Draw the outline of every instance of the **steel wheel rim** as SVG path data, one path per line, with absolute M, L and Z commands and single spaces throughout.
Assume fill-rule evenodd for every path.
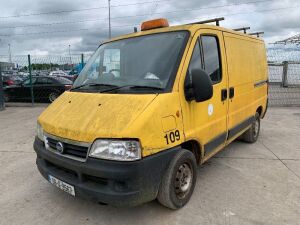
M 258 118 L 254 123 L 253 135 L 255 138 L 258 134 L 259 130 L 259 123 Z
M 52 102 L 58 97 L 57 94 L 53 93 L 52 92 L 49 96 L 50 103 L 51 102 Z
M 180 165 L 176 173 L 175 182 L 175 191 L 176 195 L 179 199 L 183 199 L 189 192 L 190 188 L 191 189 L 193 178 L 193 172 L 190 165 L 186 163 L 184 163 Z

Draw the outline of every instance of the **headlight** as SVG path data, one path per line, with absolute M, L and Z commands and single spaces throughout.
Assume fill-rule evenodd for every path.
M 36 132 L 37 137 L 42 141 L 44 141 L 44 134 L 43 129 L 39 123 L 37 123 L 37 127 Z
M 136 160 L 141 159 L 141 149 L 140 144 L 138 141 L 134 140 L 121 140 L 99 139 L 94 142 L 90 150 L 89 155 L 91 157 L 103 159 L 106 159 L 122 161 L 132 161 Z

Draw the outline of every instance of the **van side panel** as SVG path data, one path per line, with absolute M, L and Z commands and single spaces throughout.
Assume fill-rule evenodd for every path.
M 262 106 L 264 111 L 266 107 L 267 97 L 267 75 L 268 77 L 265 47 L 263 41 L 225 32 L 224 37 L 227 58 L 228 66 L 229 88 L 234 88 L 234 95 L 229 102 L 228 125 L 229 131 L 238 127 L 242 127 L 245 128 L 245 126 L 238 126 L 242 124 L 248 124 L 244 121 L 252 121 L 248 119 L 253 117 L 259 106 Z M 229 137 L 229 139 L 233 137 Z

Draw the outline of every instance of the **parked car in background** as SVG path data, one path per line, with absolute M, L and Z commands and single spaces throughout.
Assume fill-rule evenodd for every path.
M 32 78 L 33 92 L 34 100 L 40 102 L 52 102 L 61 94 L 65 91 L 70 89 L 72 86 L 72 82 L 65 78 L 61 77 L 37 76 L 33 76 Z M 31 101 L 31 96 L 30 79 L 28 78 L 18 85 L 14 85 L 5 87 L 4 90 L 5 101 Z
M 50 76 L 64 76 L 68 75 L 68 74 L 61 70 L 54 70 L 56 71 L 51 71 L 49 75 Z
M 74 81 L 74 76 L 68 74 L 61 70 L 56 70 L 58 71 L 51 71 L 49 75 L 50 76 L 63 77 L 72 81 Z
M 20 77 L 12 75 L 2 75 L 2 81 L 3 87 L 14 85 L 20 84 L 22 81 L 22 79 Z
M 78 75 L 78 71 L 74 69 L 73 69 L 67 73 L 70 75 L 74 75 L 72 76 L 77 75 Z
M 29 73 L 27 72 L 19 71 L 18 74 L 20 76 L 25 77 L 29 76 Z

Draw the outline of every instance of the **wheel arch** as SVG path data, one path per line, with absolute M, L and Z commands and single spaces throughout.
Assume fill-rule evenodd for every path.
M 187 141 L 182 143 L 181 146 L 184 149 L 191 151 L 194 155 L 196 159 L 197 164 L 201 164 L 202 163 L 201 159 L 202 161 L 202 149 L 201 145 L 198 141 L 194 140 L 189 140 Z
M 256 110 L 257 113 L 259 113 L 259 116 L 262 117 L 263 115 L 263 106 L 260 105 Z

